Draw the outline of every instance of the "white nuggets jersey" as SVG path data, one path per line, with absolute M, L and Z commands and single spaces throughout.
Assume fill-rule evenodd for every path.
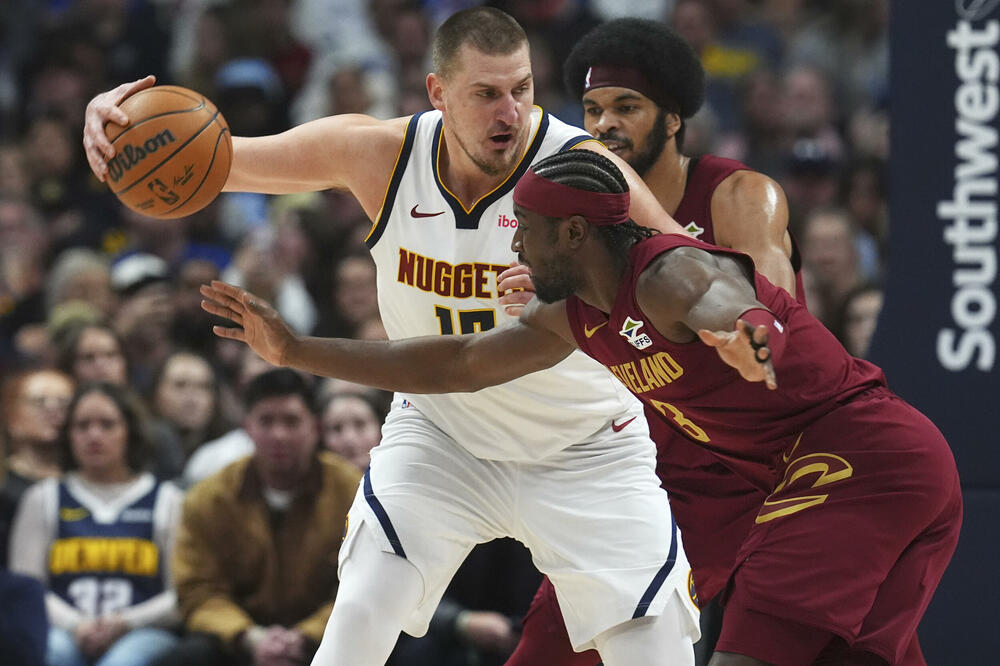
M 440 179 L 437 168 L 443 133 L 441 114 L 436 110 L 411 117 L 380 214 L 366 241 L 377 264 L 379 306 L 385 328 L 392 339 L 418 336 L 480 332 L 512 320 L 498 303 L 497 276 L 517 257 L 510 248 L 515 225 L 512 188 L 531 163 L 592 138 L 535 107 L 531 116 L 531 136 L 525 155 L 507 181 L 466 209 Z M 396 395 L 397 408 L 405 399 L 476 457 L 498 460 L 537 460 L 573 444 L 585 441 L 635 404 L 630 394 L 601 366 L 578 351 L 556 366 L 474 394 Z

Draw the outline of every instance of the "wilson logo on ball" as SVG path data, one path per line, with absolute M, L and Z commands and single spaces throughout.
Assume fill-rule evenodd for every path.
M 164 130 L 148 139 L 141 145 L 127 145 L 118 152 L 108 163 L 108 177 L 116 184 L 124 174 L 146 158 L 150 154 L 157 152 L 160 148 L 176 141 L 170 130 Z

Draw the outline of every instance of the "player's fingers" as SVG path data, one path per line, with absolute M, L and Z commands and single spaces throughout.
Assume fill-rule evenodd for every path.
M 718 347 L 723 345 L 730 339 L 726 333 L 722 332 L 717 333 L 706 329 L 700 329 L 697 334 L 704 344 L 713 347 Z
M 213 326 L 213 333 L 220 337 L 245 342 L 246 340 L 244 331 L 240 328 L 232 328 L 221 326 Z
M 498 280 L 503 280 L 509 277 L 521 275 L 530 275 L 530 268 L 515 261 L 510 264 L 509 268 L 508 268 L 498 274 Z
M 210 287 L 218 293 L 220 297 L 224 298 L 226 303 L 235 306 L 241 306 L 244 302 L 244 295 L 250 295 L 246 291 L 239 287 L 219 280 L 214 280 L 210 283 Z
M 740 333 L 746 336 L 749 341 L 753 342 L 754 327 L 749 323 L 742 319 L 738 319 L 736 330 Z
M 215 302 L 235 312 L 244 310 L 241 300 L 217 288 L 213 284 L 212 286 L 206 285 L 202 285 L 199 290 L 201 294 L 211 301 Z
M 525 291 L 514 291 L 502 295 L 498 300 L 500 304 L 505 306 L 510 305 L 525 305 L 534 297 L 534 293 Z
M 775 390 L 777 387 L 776 375 L 772 364 L 769 362 L 765 364 L 765 382 L 769 390 Z
M 122 101 L 133 94 L 141 90 L 154 86 L 157 78 L 153 75 L 147 75 L 146 77 L 120 85 L 115 91 L 119 93 L 116 100 L 116 104 Z
M 238 313 L 211 300 L 202 300 L 201 305 L 202 309 L 210 313 L 230 320 L 242 326 L 243 324 L 243 317 Z
M 751 338 L 755 343 L 757 345 L 767 345 L 769 338 L 769 332 L 767 326 L 763 325 L 759 325 L 755 327 L 752 327 Z
M 268 304 L 259 300 L 251 294 L 244 292 L 242 300 L 248 310 L 257 315 L 262 317 L 269 316 L 272 310 Z
M 521 313 L 522 313 L 524 308 L 524 304 L 512 304 L 504 306 L 505 313 L 509 316 L 516 317 L 520 317 Z

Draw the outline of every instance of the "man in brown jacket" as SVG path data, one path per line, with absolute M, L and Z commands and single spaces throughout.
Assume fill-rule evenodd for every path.
M 255 445 L 254 455 L 232 464 L 192 488 L 185 499 L 172 567 L 179 603 L 189 636 L 159 664 L 253 664 L 257 666 L 289 666 L 308 663 L 322 636 L 338 586 L 337 563 L 346 517 L 361 475 L 353 465 L 337 457 L 317 451 L 318 427 L 310 389 L 304 378 L 293 370 L 276 368 L 250 381 L 243 395 L 247 412 L 245 427 Z

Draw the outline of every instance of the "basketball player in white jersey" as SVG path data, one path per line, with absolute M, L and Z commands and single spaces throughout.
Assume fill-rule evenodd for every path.
M 574 649 L 596 648 L 607 665 L 693 664 L 692 642 L 698 639 L 697 612 L 686 591 L 688 564 L 653 466 L 655 453 L 639 406 L 603 368 L 577 353 L 552 369 L 470 395 L 398 395 L 353 506 L 341 559 L 341 584 L 325 637 L 313 663 L 352 666 L 384 663 L 401 630 L 421 636 L 450 578 L 475 544 L 506 535 L 527 544 L 539 569 L 553 581 Z M 484 331 L 510 319 L 499 303 L 497 277 L 515 258 L 509 247 L 515 221 L 511 192 L 530 163 L 564 149 L 581 148 L 602 152 L 627 170 L 633 194 L 631 215 L 641 223 L 678 233 L 639 178 L 591 137 L 534 107 L 528 45 L 524 32 L 512 18 L 496 9 L 476 8 L 457 13 L 439 28 L 433 43 L 434 71 L 426 80 L 434 111 L 385 122 L 359 115 L 331 116 L 271 137 L 233 138 L 234 160 L 225 190 L 286 193 L 337 188 L 350 190 L 374 223 L 366 242 L 378 265 L 379 305 L 390 338 Z M 117 103 L 154 82 L 150 77 L 97 96 L 88 106 L 84 142 L 92 169 L 101 178 L 113 151 L 102 131 L 105 121 L 128 122 Z

